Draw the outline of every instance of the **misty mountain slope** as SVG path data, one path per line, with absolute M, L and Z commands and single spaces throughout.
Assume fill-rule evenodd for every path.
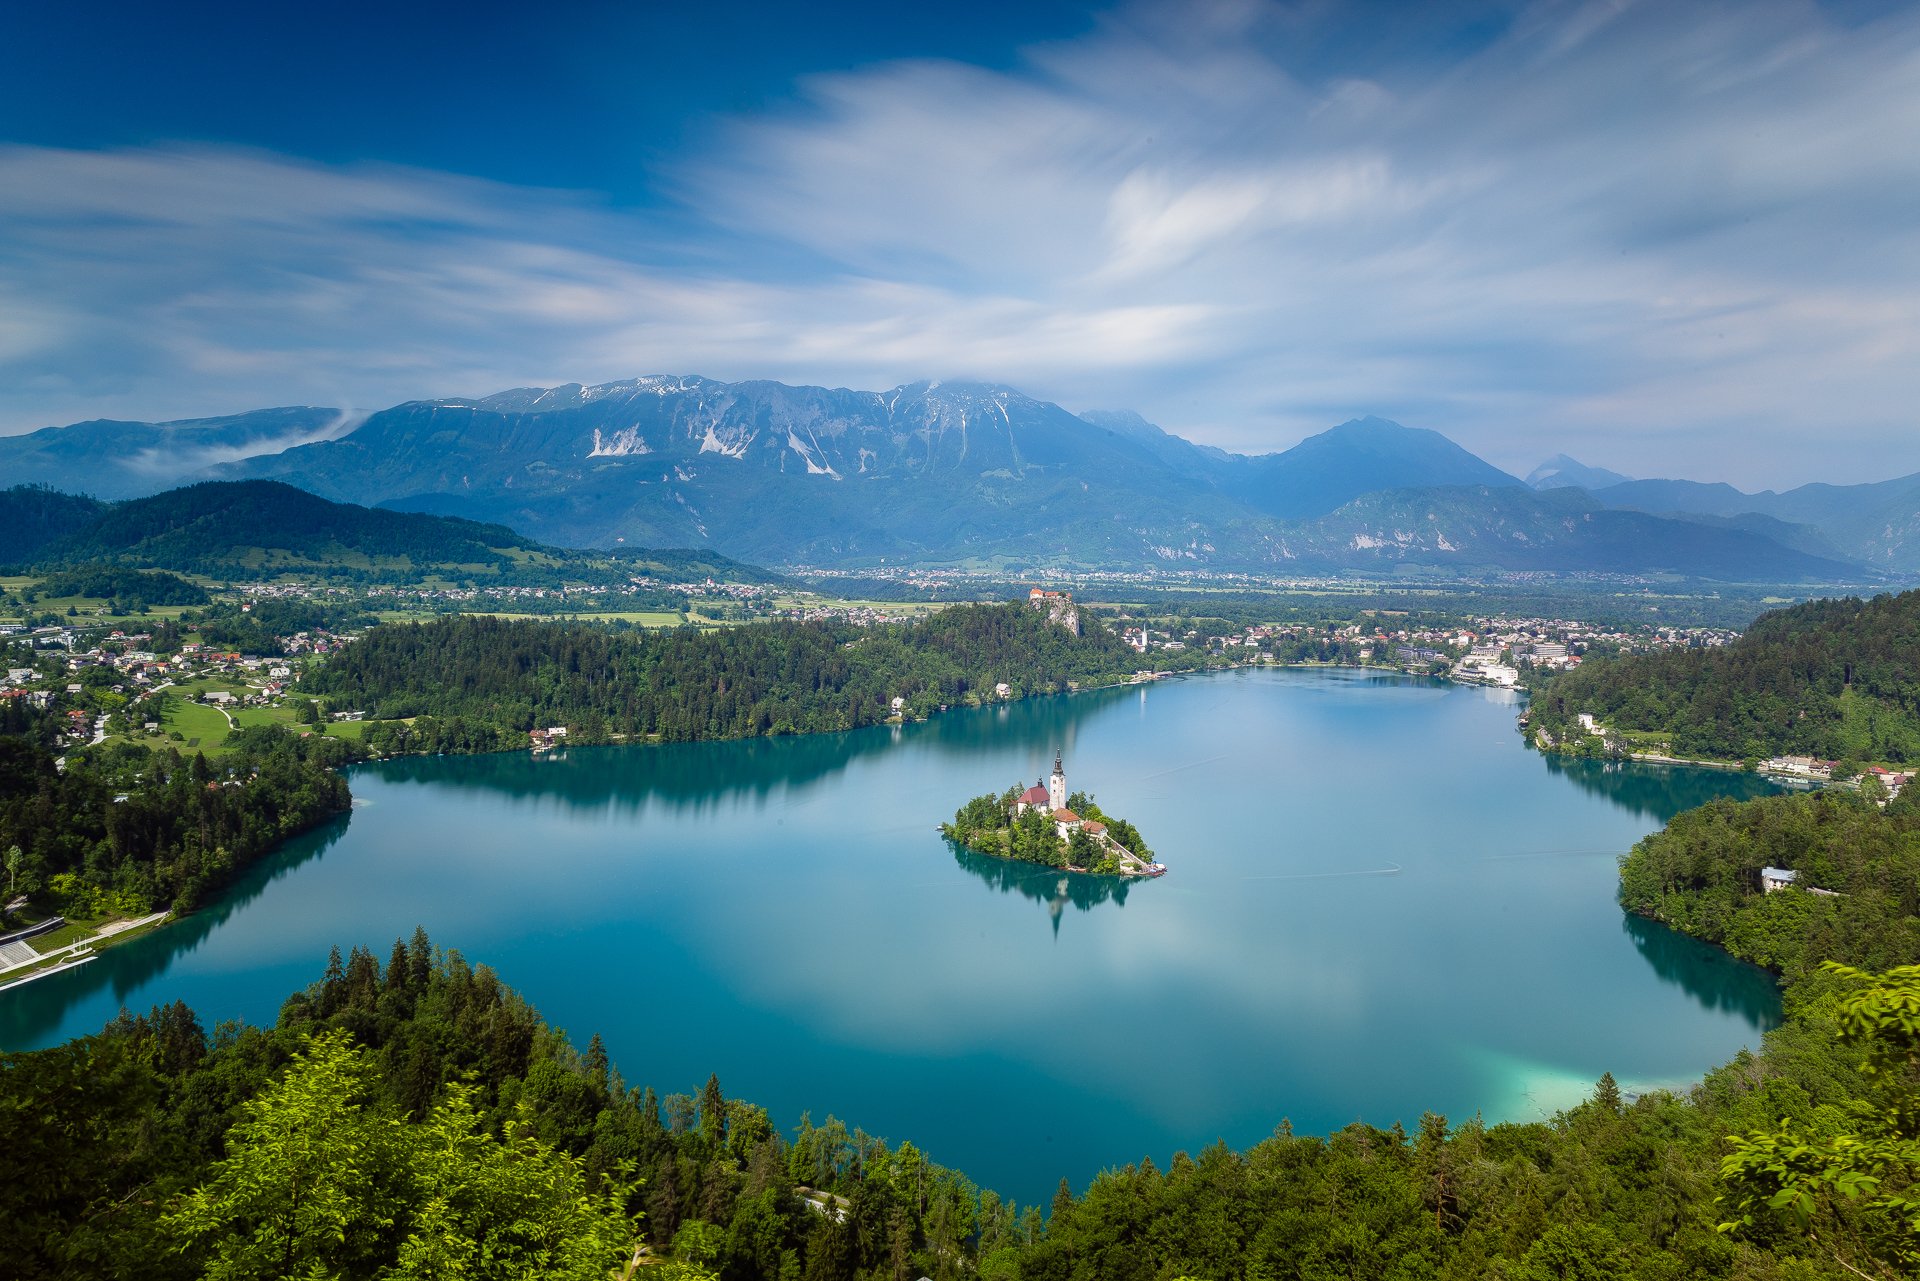
M 1217 476 L 1233 465 L 1246 461 L 1246 456 L 1233 454 L 1213 446 L 1201 445 L 1166 430 L 1130 410 L 1089 410 L 1078 415 L 1084 420 L 1141 446 L 1158 459 L 1183 472 Z
M 1722 516 L 1680 512 L 1656 512 L 1651 514 L 1715 528 L 1739 530 L 1768 539 L 1784 547 L 1819 558 L 1842 562 L 1858 562 L 1814 525 L 1790 522 L 1755 512 L 1747 512 L 1732 516 Z
M 1297 526 L 1287 541 L 1290 553 L 1306 564 L 1463 566 L 1610 573 L 1673 574 L 1737 581 L 1781 580 L 1852 581 L 1860 576 L 1859 566 L 1790 549 L 1748 530 L 1605 508 L 1582 490 L 1564 488 L 1536 491 L 1523 488 L 1476 486 L 1378 493 L 1362 497 L 1323 518 Z
M 1562 452 L 1542 463 L 1524 478 L 1527 485 L 1537 489 L 1569 487 L 1585 489 L 1591 492 L 1598 489 L 1629 482 L 1632 478 L 1604 468 L 1588 466 Z
M 1854 485 L 1809 484 L 1781 493 L 1768 491 L 1748 495 L 1728 484 L 1665 480 L 1636 481 L 1595 490 L 1595 499 L 1610 507 L 1659 512 L 1680 512 L 1729 517 L 1752 513 L 1812 528 L 1847 556 L 1886 573 L 1920 573 L 1920 473 L 1886 481 Z
M 220 465 L 244 458 L 272 453 L 343 431 L 351 422 L 341 410 L 319 407 L 280 407 L 227 416 L 154 423 L 112 420 L 93 420 L 0 439 L 0 483 L 41 484 L 111 500 L 150 494 L 190 479 L 204 478 Z

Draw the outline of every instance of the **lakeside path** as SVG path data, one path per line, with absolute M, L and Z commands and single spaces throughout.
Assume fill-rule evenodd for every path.
M 171 913 L 162 911 L 134 919 L 125 919 L 108 922 L 86 937 L 31 960 L 0 968 L 0 976 L 25 971 L 20 977 L 0 984 L 0 993 L 50 975 L 69 969 L 92 959 L 92 945 L 106 943 L 120 936 L 152 926 L 167 919 Z

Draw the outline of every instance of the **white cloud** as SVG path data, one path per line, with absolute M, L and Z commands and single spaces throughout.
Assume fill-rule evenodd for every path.
M 1442 430 L 1514 469 L 1561 449 L 1636 474 L 1688 474 L 1754 484 L 1861 479 L 1920 469 L 1920 226 L 1920 13 L 1849 28 L 1794 0 L 1732 5 L 1536 4 L 1482 50 L 1321 73 L 1313 49 L 1346 8 L 1242 3 L 1127 7 L 1080 40 L 1035 48 L 1009 72 L 918 60 L 806 80 L 796 108 L 723 123 L 670 173 L 683 207 L 658 216 L 612 210 L 588 194 L 524 190 L 432 173 L 194 147 L 96 153 L 0 149 L 0 431 L 94 416 L 174 417 L 295 401 L 365 406 L 532 383 L 678 372 L 876 387 L 920 377 L 993 377 L 1078 407 L 1127 405 L 1194 437 L 1243 449 L 1278 448 L 1351 414 L 1376 411 Z

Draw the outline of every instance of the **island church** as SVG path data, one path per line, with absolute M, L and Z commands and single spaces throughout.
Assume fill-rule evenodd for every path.
M 1105 834 L 1105 825 L 1096 821 L 1083 819 L 1067 807 L 1067 789 L 1061 757 L 1058 751 L 1051 775 L 1044 783 L 1038 782 L 1019 796 L 1013 807 L 1013 813 L 1016 818 L 1032 809 L 1053 818 L 1060 838 L 1065 839 L 1074 829 L 1082 829 L 1097 838 Z

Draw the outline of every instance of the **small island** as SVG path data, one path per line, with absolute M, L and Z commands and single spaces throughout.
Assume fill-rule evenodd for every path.
M 1131 822 L 1104 814 L 1089 793 L 1068 793 L 1061 758 L 1057 755 L 1050 778 L 1027 789 L 1016 783 L 1003 794 L 978 796 L 959 808 L 952 823 L 941 825 L 942 835 L 976 853 L 1094 875 L 1155 878 L 1165 872 Z

